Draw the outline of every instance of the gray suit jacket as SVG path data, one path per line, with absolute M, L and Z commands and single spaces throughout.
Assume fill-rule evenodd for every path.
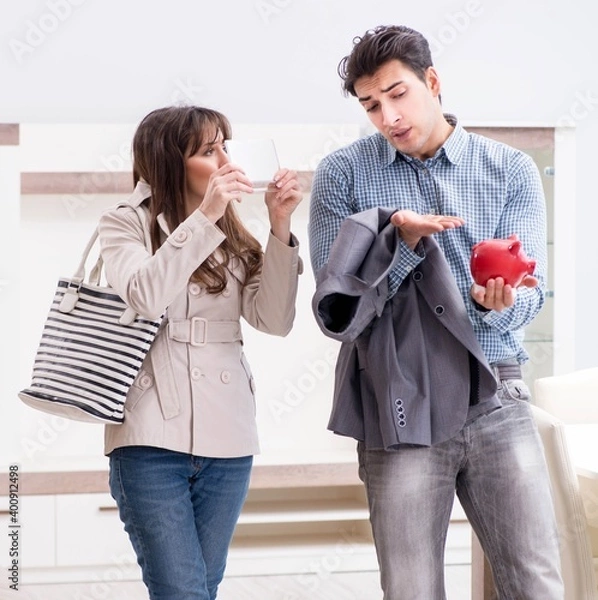
M 433 445 L 451 438 L 464 427 L 471 404 L 483 403 L 490 410 L 501 405 L 496 395 L 497 382 L 478 342 L 456 283 L 442 252 L 432 237 L 422 238 L 423 260 L 403 282 L 392 299 L 388 300 L 387 274 L 400 259 L 401 247 L 397 229 L 389 222 L 394 209 L 376 208 L 353 215 L 344 221 L 332 246 L 327 264 L 319 271 L 312 305 L 318 325 L 326 335 L 342 342 L 336 368 L 334 397 L 329 429 L 365 442 L 366 447 L 390 449 L 401 444 Z

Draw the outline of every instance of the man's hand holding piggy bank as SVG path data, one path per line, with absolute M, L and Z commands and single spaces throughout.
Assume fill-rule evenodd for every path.
M 485 309 L 499 311 L 512 306 L 515 300 L 515 287 L 536 287 L 538 280 L 533 275 L 536 264 L 535 260 L 527 258 L 517 235 L 512 235 L 507 239 L 492 239 L 482 241 L 473 246 L 470 263 L 471 272 L 475 282 L 470 291 L 472 298 Z

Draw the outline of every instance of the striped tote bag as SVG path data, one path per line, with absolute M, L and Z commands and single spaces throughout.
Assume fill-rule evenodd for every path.
M 150 320 L 139 317 L 134 310 L 127 306 L 113 288 L 99 286 L 103 260 L 99 258 L 85 283 L 85 264 L 98 235 L 96 230 L 85 249 L 81 262 L 73 278 L 59 278 L 53 301 L 48 314 L 34 362 L 31 384 L 17 395 L 26 404 L 41 411 L 80 421 L 119 424 L 124 421 L 124 405 L 126 396 L 159 329 L 162 320 Z

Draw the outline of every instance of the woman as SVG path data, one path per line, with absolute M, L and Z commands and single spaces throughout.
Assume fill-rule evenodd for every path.
M 110 458 L 110 487 L 137 556 L 151 600 L 213 600 L 223 575 L 230 541 L 247 492 L 253 455 L 259 451 L 255 418 L 254 383 L 242 350 L 240 316 L 260 331 L 284 337 L 292 328 L 299 270 L 298 243 L 290 231 L 291 215 L 303 197 L 294 171 L 279 169 L 265 194 L 271 229 L 265 252 L 242 224 L 232 204 L 253 187 L 241 168 L 230 163 L 222 142 L 231 136 L 230 124 L 220 112 L 198 107 L 171 107 L 152 111 L 140 124 L 133 139 L 133 166 L 136 189 L 126 205 L 105 212 L 100 221 L 100 242 L 107 280 L 131 307 L 149 319 L 165 314 L 163 325 L 126 399 L 124 424 L 106 427 L 105 452 Z

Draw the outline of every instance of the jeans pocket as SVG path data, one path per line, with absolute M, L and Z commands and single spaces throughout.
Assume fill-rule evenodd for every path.
M 502 380 L 502 385 L 500 393 L 501 399 L 529 402 L 531 399 L 531 393 L 526 383 L 521 379 L 512 379 L 508 380 Z

